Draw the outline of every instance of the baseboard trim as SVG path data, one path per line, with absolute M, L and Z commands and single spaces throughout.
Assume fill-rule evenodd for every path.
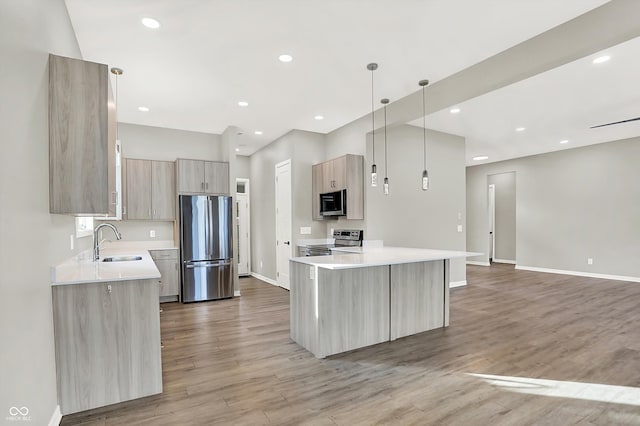
M 493 259 L 493 262 L 496 263 L 513 264 L 515 265 L 517 261 L 513 260 L 497 259 Z
M 62 419 L 62 417 L 59 404 L 57 405 L 51 418 L 48 424 L 48 426 L 59 426 L 60 423 Z
M 239 290 L 235 290 L 237 291 L 234 291 L 234 297 L 238 297 L 242 295 L 241 294 Z
M 467 285 L 467 281 L 465 280 L 461 281 L 451 282 L 449 284 L 449 288 L 453 288 L 465 286 Z
M 594 273 L 579 271 L 563 270 L 547 268 L 543 268 L 520 265 L 516 265 L 514 269 L 538 272 L 559 274 L 575 276 L 580 276 L 584 277 L 605 279 L 621 281 L 636 282 L 640 282 L 640 277 L 636 277 L 615 275 L 606 274 Z
M 467 260 L 466 263 L 468 265 L 485 266 L 490 266 L 489 262 L 475 261 L 471 261 Z
M 252 272 L 251 275 L 253 277 L 266 282 L 275 286 L 278 286 L 277 282 L 274 280 L 259 274 Z

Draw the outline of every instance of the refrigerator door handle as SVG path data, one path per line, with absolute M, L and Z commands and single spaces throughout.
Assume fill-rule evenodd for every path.
M 185 264 L 185 268 L 190 269 L 201 267 L 223 266 L 229 266 L 233 263 L 230 261 L 219 261 L 191 262 L 185 261 L 184 264 Z

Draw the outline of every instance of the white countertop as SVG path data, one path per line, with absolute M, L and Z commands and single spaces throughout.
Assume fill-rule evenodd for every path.
M 153 241 L 135 242 L 128 241 L 124 242 L 105 243 L 100 250 L 100 259 L 110 256 L 131 255 L 141 256 L 143 260 L 135 261 L 111 262 L 93 262 L 92 257 L 93 249 L 89 249 L 69 259 L 52 269 L 52 285 L 61 285 L 98 282 L 135 280 L 160 278 L 161 275 L 149 253 L 149 250 L 156 250 L 177 249 L 172 241 Z
M 341 253 L 329 256 L 295 257 L 290 260 L 328 269 L 344 269 L 397 264 L 421 262 L 457 258 L 463 258 L 481 255 L 481 253 L 429 249 L 394 247 L 354 247 L 350 248 L 344 248 L 334 249 L 331 251 Z

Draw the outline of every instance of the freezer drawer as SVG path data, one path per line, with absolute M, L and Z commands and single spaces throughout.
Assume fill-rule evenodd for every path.
M 183 302 L 191 302 L 220 299 L 233 297 L 232 258 L 221 261 L 183 262 L 182 299 Z

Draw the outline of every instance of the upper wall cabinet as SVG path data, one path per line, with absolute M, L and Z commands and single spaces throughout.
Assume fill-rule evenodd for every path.
M 131 159 L 126 159 L 126 219 L 159 220 L 175 221 L 175 200 L 176 196 L 175 185 L 175 166 L 174 162 Z
M 348 154 L 343 156 L 312 166 L 312 211 L 314 220 L 321 220 L 324 218 L 320 214 L 319 195 L 322 193 L 339 191 L 340 190 L 347 189 L 347 219 L 364 219 L 364 156 Z
M 218 194 L 229 195 L 229 164 L 226 162 L 218 162 L 198 160 L 178 159 L 177 162 L 178 193 L 203 194 Z
M 116 189 L 116 169 L 114 161 L 109 161 L 111 154 L 116 152 L 116 111 L 111 89 L 107 65 L 53 55 L 49 55 L 49 102 L 50 212 L 57 214 L 86 215 L 94 216 L 101 215 L 115 216 L 118 196 Z

